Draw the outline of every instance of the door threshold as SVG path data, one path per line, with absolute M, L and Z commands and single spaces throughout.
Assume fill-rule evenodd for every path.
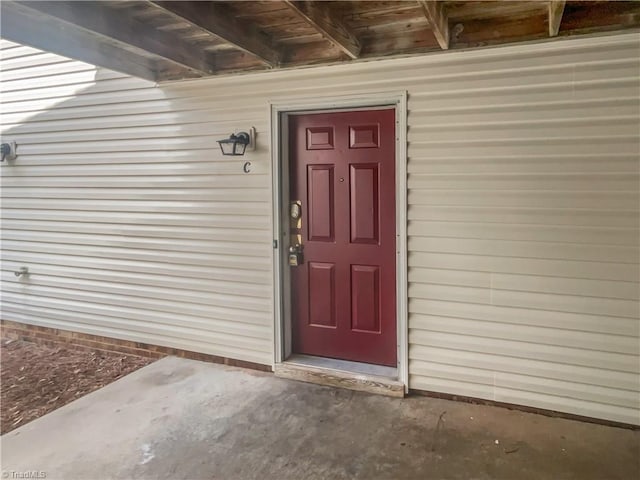
M 274 374 L 279 377 L 312 383 L 402 398 L 405 393 L 405 387 L 402 382 L 398 380 L 398 370 L 392 367 L 368 364 L 357 362 L 296 354 L 291 356 L 284 362 L 275 365 Z
M 347 373 L 351 373 L 389 378 L 394 380 L 398 378 L 398 372 L 397 368 L 381 365 L 372 364 L 331 358 L 299 354 L 292 354 L 285 362 L 295 364 L 341 371 Z

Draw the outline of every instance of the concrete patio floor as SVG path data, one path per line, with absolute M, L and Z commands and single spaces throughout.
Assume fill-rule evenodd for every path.
M 274 378 L 269 374 L 170 357 L 154 363 L 2 437 L 2 478 L 18 478 L 19 473 L 30 471 L 44 472 L 47 479 L 262 479 L 495 479 L 640 479 L 640 432 L 490 407 L 415 396 L 402 400 Z

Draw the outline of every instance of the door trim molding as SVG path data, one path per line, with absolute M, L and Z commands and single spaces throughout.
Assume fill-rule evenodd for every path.
M 291 340 L 289 272 L 286 262 L 286 252 L 284 247 L 288 244 L 288 226 L 282 222 L 287 220 L 288 189 L 282 187 L 288 186 L 288 115 L 299 113 L 316 113 L 393 107 L 395 111 L 396 133 L 396 299 L 398 379 L 404 386 L 405 392 L 408 392 L 408 295 L 407 250 L 407 91 L 393 91 L 344 96 L 318 97 L 311 99 L 307 97 L 295 97 L 280 101 L 269 102 L 270 114 L 272 185 L 272 224 L 274 244 L 273 266 L 274 282 L 274 354 L 273 367 L 284 362 L 291 353 Z

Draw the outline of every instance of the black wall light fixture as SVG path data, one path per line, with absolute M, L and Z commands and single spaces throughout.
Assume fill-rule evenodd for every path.
M 222 155 L 233 156 L 243 156 L 248 149 L 250 151 L 255 149 L 255 128 L 251 127 L 248 132 L 243 131 L 236 133 L 232 133 L 228 138 L 217 141 L 221 149 Z
M 0 147 L 1 161 L 3 162 L 6 160 L 14 160 L 17 156 L 16 149 L 17 151 L 17 146 L 16 142 L 11 142 L 7 143 L 1 143 Z

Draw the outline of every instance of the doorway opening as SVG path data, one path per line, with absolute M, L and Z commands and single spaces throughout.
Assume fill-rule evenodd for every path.
M 272 105 L 273 165 L 274 197 L 275 347 L 274 370 L 281 373 L 295 369 L 297 378 L 304 372 L 343 378 L 350 384 L 355 377 L 380 385 L 381 379 L 389 381 L 382 390 L 407 391 L 406 168 L 406 95 L 402 93 L 376 98 L 350 98 L 313 106 L 304 104 Z

